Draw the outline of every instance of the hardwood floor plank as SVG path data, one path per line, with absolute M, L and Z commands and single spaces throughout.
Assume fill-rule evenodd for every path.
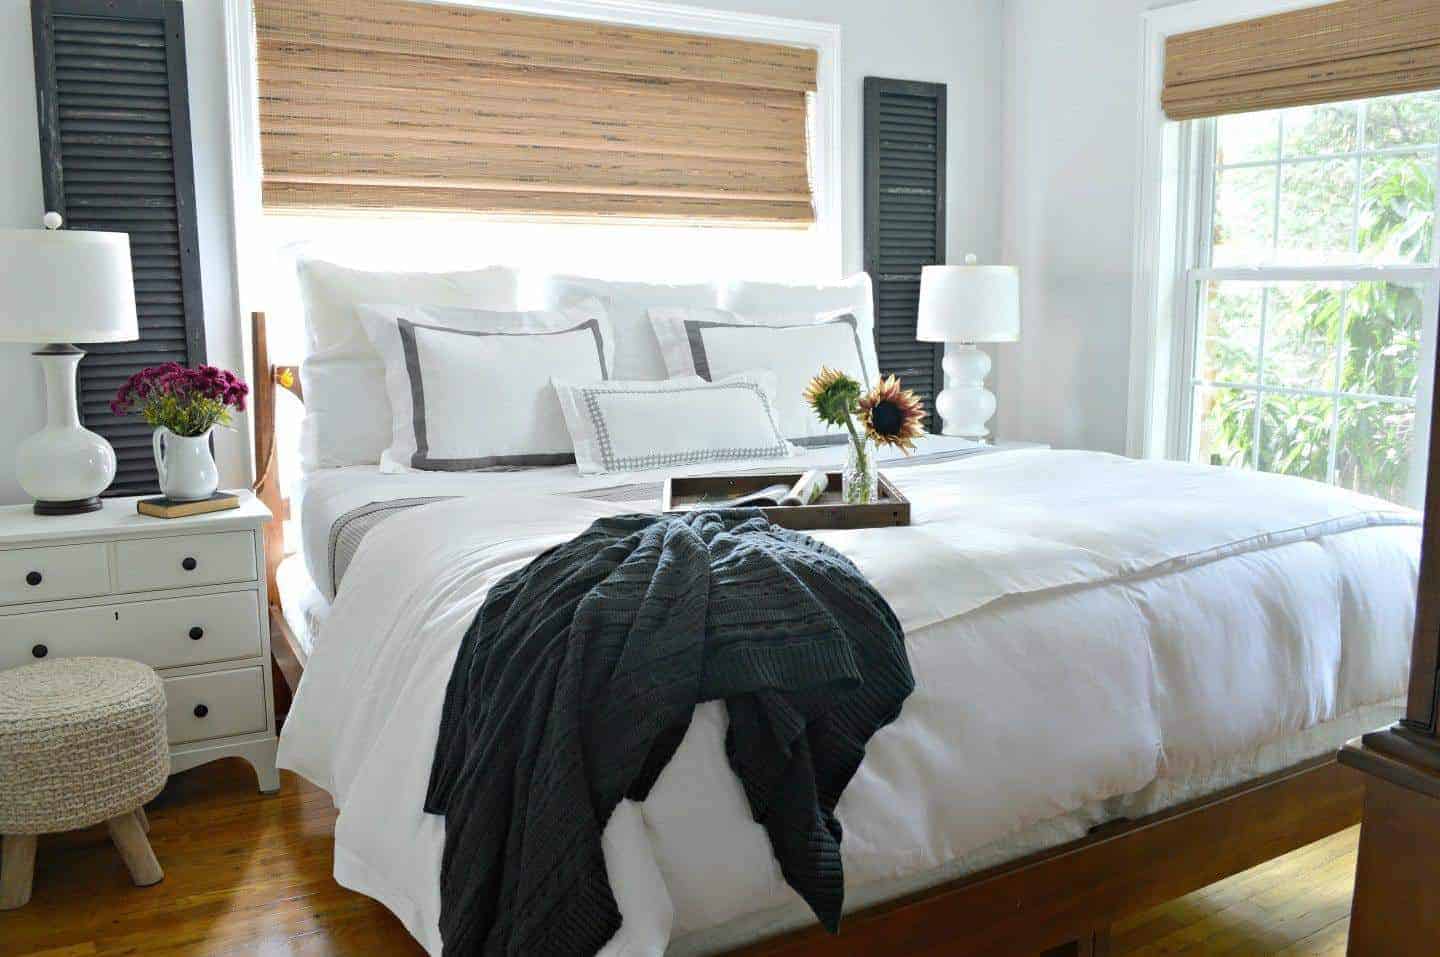
M 177 775 L 149 808 L 150 841 L 167 876 L 153 888 L 134 888 L 103 827 L 40 839 L 33 898 L 24 909 L 0 913 L 0 957 L 419 957 L 424 953 L 387 909 L 339 886 L 330 878 L 335 811 L 327 794 L 291 775 L 283 774 L 281 793 L 268 797 L 256 794 L 253 773 L 244 762 L 232 759 Z M 1132 957 L 1344 957 L 1358 830 L 1353 828 L 1123 922 L 1112 930 L 1112 955 Z

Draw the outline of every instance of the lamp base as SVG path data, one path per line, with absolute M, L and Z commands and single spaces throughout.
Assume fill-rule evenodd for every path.
M 947 346 L 946 355 L 942 364 L 946 379 L 946 388 L 936 397 L 936 407 L 943 420 L 942 434 L 979 440 L 983 439 L 990 434 L 986 424 L 996 411 L 996 397 L 984 385 L 984 380 L 990 371 L 992 362 L 988 354 L 967 343 L 955 343 Z
M 36 502 L 35 513 L 42 515 L 66 515 L 93 511 L 101 507 L 98 496 L 108 488 L 117 473 L 115 451 L 103 437 L 83 428 L 78 417 L 76 385 L 76 368 L 83 354 L 72 346 L 54 344 L 34 354 L 44 370 L 47 396 L 47 420 L 44 428 L 20 443 L 16 449 L 16 473 L 21 487 Z
M 103 501 L 97 496 L 85 499 L 66 501 L 35 501 L 33 508 L 35 515 L 50 516 L 81 514 L 97 511 L 103 509 Z

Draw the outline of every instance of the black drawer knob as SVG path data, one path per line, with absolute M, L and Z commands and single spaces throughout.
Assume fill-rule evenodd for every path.
M 203 719 L 208 715 L 209 711 L 208 707 L 204 704 L 197 704 L 193 710 L 194 717 Z
M 44 659 L 48 654 L 48 647 L 43 644 L 35 644 L 31 650 L 32 656 L 37 659 Z
M 44 578 L 41 573 L 37 571 L 30 571 L 25 578 L 26 584 L 32 587 L 39 586 Z
M 201 640 L 204 636 L 204 629 L 198 626 L 196 626 L 189 629 L 188 635 L 190 639 L 196 641 Z
M 180 564 L 185 571 L 194 571 L 198 566 L 197 560 L 193 557 L 185 557 Z

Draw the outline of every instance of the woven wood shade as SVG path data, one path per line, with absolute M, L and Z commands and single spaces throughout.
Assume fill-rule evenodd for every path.
M 396 210 L 657 218 L 806 225 L 814 221 L 808 158 L 807 99 L 817 86 L 818 53 L 810 49 L 406 0 L 255 0 L 265 207 L 275 211 Z
M 1168 118 L 1179 120 L 1363 98 L 1440 88 L 1440 0 L 1344 0 L 1340 2 L 1168 37 L 1166 44 L 1162 105 Z

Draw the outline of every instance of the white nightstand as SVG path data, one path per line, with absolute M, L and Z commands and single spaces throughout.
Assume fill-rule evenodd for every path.
M 240 508 L 188 518 L 165 520 L 138 515 L 134 498 L 108 499 L 100 512 L 62 517 L 36 516 L 29 505 L 0 508 L 0 670 L 45 659 L 92 655 L 135 659 L 154 667 L 165 681 L 172 774 L 222 757 L 241 756 L 254 766 L 262 793 L 278 791 L 272 677 L 267 614 L 263 528 L 271 513 L 251 495 L 243 493 Z

